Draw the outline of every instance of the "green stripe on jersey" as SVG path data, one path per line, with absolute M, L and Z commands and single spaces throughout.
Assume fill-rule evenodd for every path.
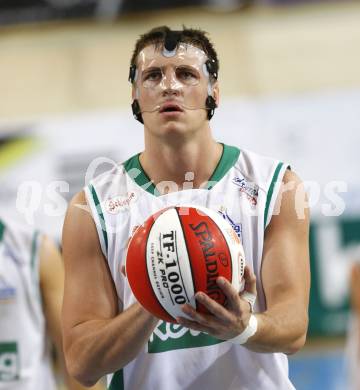
M 217 166 L 214 171 L 205 188 L 209 189 L 209 190 L 213 188 L 226 174 L 234 165 L 238 159 L 240 154 L 240 150 L 236 147 L 223 144 L 223 150 L 222 155 L 219 161 Z
M 40 265 L 39 266 L 40 259 L 38 259 L 39 255 L 39 247 L 41 243 L 39 239 L 40 235 L 39 231 L 35 231 L 33 235 L 31 249 L 31 256 L 30 263 L 33 282 L 34 284 L 38 299 L 41 300 L 40 279 L 39 275 L 40 271 L 39 269 Z
M 31 260 L 30 265 L 31 263 L 31 268 L 34 272 L 36 257 L 37 256 L 38 242 L 39 232 L 37 231 L 36 230 L 33 236 L 31 250 Z
M 266 225 L 267 218 L 268 216 L 269 208 L 273 193 L 275 185 L 275 183 L 276 183 L 281 169 L 283 165 L 283 164 L 281 161 L 277 166 L 274 173 L 267 195 L 265 211 L 264 216 L 264 228 Z
M 108 250 L 108 240 L 106 228 L 105 224 L 104 215 L 101 206 L 100 202 L 95 189 L 93 185 L 91 185 L 89 186 L 94 202 L 99 218 L 103 234 L 103 238 L 104 238 L 106 253 Z
M 108 390 L 124 390 L 123 372 L 122 368 L 114 373 L 109 387 L 108 386 Z
M 235 147 L 223 144 L 223 150 L 222 155 L 214 171 L 205 188 L 210 190 L 219 182 L 234 165 L 239 157 L 240 153 L 239 149 Z M 155 186 L 144 170 L 139 159 L 140 153 L 128 159 L 122 164 L 129 175 L 135 182 L 138 185 L 151 194 L 156 196 L 160 195 Z
M 152 195 L 159 196 L 159 194 L 154 184 L 147 175 L 142 166 L 139 159 L 140 153 L 132 157 L 123 163 L 125 169 L 131 178 L 141 187 L 145 190 L 152 194 Z
M 4 235 L 5 227 L 5 226 L 1 220 L 0 221 L 0 243 L 2 240 Z

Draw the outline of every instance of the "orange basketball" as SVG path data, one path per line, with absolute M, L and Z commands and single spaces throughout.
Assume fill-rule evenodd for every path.
M 242 286 L 245 261 L 244 252 L 239 238 L 230 224 L 217 213 L 204 207 L 186 207 L 182 206 L 165 208 L 150 217 L 136 230 L 129 243 L 126 261 L 126 273 L 132 291 L 136 298 L 143 307 L 159 318 L 169 322 L 176 322 L 175 318 L 179 316 L 185 316 L 181 309 L 182 304 L 188 303 L 201 312 L 207 312 L 206 308 L 197 302 L 193 296 L 200 290 L 222 305 L 226 304 L 226 298 L 216 281 L 219 276 L 226 277 L 239 292 Z

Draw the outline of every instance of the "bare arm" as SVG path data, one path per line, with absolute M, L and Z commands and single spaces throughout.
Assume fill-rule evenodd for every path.
M 279 351 L 287 353 L 294 353 L 304 345 L 308 326 L 308 308 L 310 284 L 309 249 L 309 216 L 308 209 L 305 209 L 304 218 L 299 218 L 297 210 L 302 209 L 305 203 L 304 196 L 296 197 L 296 191 L 303 191 L 303 187 L 298 177 L 292 171 L 287 171 L 284 178 L 284 183 L 295 182 L 294 188 L 283 193 L 278 200 L 280 211 L 279 215 L 274 215 L 265 233 L 265 238 L 261 276 L 267 304 L 267 310 L 263 313 L 258 315 L 259 325 L 258 331 L 248 344 L 248 348 L 264 352 Z
M 265 312 L 256 314 L 258 325 L 257 331 L 245 344 L 246 348 L 259 352 L 276 352 L 293 353 L 303 346 L 306 336 L 308 321 L 308 308 L 310 281 L 308 235 L 309 231 L 309 213 L 305 209 L 305 218 L 301 219 L 297 216 L 297 207 L 305 206 L 305 198 L 302 199 L 302 205 L 295 205 L 296 193 L 303 188 L 299 179 L 294 173 L 287 171 L 284 178 L 284 183 L 294 182 L 293 188 L 283 193 L 278 199 L 279 215 L 274 215 L 265 233 L 265 237 L 261 275 L 263 287 L 266 299 L 267 308 Z M 221 339 L 228 340 L 242 333 L 248 324 L 251 314 L 248 302 L 231 285 L 226 279 L 218 278 L 218 283 L 228 298 L 228 309 L 223 308 L 204 294 L 197 294 L 198 301 L 205 305 L 213 315 L 202 315 L 190 307 L 185 305 L 184 312 L 192 317 L 192 321 L 181 318 L 180 323 L 191 328 L 209 333 Z M 245 290 L 256 294 L 255 277 L 248 268 L 245 274 L 246 285 Z
M 158 321 L 138 304 L 133 305 L 126 310 L 120 313 L 118 307 L 118 299 L 113 281 L 106 260 L 102 254 L 94 222 L 89 212 L 77 206 L 79 204 L 86 206 L 85 196 L 82 192 L 75 196 L 69 207 L 65 221 L 63 233 L 63 251 L 65 263 L 65 290 L 63 306 L 63 331 L 65 356 L 70 373 L 83 384 L 92 385 L 105 374 L 116 371 L 134 359 L 150 336 Z
M 58 250 L 52 240 L 44 236 L 41 244 L 40 251 L 40 283 L 47 326 L 49 330 L 51 338 L 56 348 L 57 357 L 59 360 L 60 366 L 64 380 L 69 390 L 85 390 L 85 388 L 68 375 L 65 364 L 62 346 L 61 325 L 61 307 L 63 298 L 64 280 L 64 269 L 62 259 Z M 95 390 L 100 390 L 104 388 L 98 385 L 91 388 Z

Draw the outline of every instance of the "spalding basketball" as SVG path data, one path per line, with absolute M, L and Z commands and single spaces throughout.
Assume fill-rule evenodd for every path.
M 163 209 L 150 217 L 136 230 L 129 243 L 126 260 L 126 274 L 132 291 L 139 303 L 155 316 L 169 322 L 176 322 L 175 318 L 179 316 L 185 316 L 181 309 L 182 304 L 189 303 L 200 312 L 207 312 L 206 308 L 195 300 L 194 294 L 199 291 L 203 291 L 213 299 L 222 305 L 226 304 L 226 298 L 216 281 L 217 277 L 222 276 L 229 280 L 237 290 L 241 291 L 245 263 L 244 252 L 239 238 L 230 224 L 217 213 L 204 207 L 186 207 L 182 206 Z

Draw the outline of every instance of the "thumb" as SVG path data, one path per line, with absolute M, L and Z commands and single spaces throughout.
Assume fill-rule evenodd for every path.
M 256 285 L 256 277 L 252 270 L 251 270 L 249 266 L 245 266 L 244 273 L 244 280 L 245 282 L 244 291 L 246 291 L 255 295 L 257 294 Z
M 249 303 L 250 307 L 250 312 L 254 312 L 254 307 L 256 300 L 257 295 L 256 286 L 256 277 L 255 275 L 248 266 L 246 266 L 244 272 L 244 277 L 245 285 L 243 290 L 240 295 L 242 299 L 243 299 Z

